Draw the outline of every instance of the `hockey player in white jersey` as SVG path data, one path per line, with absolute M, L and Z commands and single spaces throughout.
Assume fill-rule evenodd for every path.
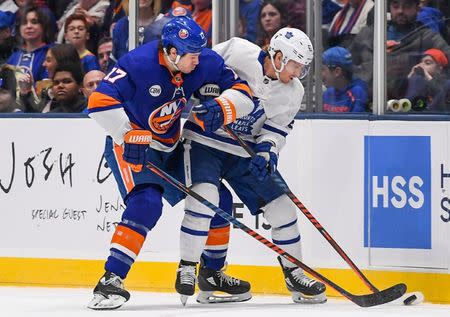
M 188 186 L 214 204 L 231 213 L 231 193 L 227 195 L 221 180 L 226 180 L 253 215 L 262 213 L 271 226 L 273 242 L 301 260 L 301 245 L 296 209 L 290 200 L 272 180 L 270 174 L 276 172 L 279 152 L 284 146 L 305 92 L 299 78 L 306 76 L 313 57 L 313 47 L 306 34 L 295 28 L 283 28 L 272 37 L 267 52 L 244 39 L 233 38 L 213 48 L 237 74 L 241 78 L 247 81 L 255 98 L 255 109 L 248 115 L 237 120 L 229 126 L 249 143 L 257 154 L 253 159 L 221 128 L 213 133 L 206 133 L 195 122 L 195 115 L 208 111 L 201 105 L 193 107 L 193 114 L 184 126 L 185 150 L 190 162 L 190 175 L 186 175 Z M 180 293 L 183 304 L 195 292 L 196 264 L 200 262 L 198 281 L 200 292 L 197 301 L 205 303 L 249 300 L 251 296 L 249 283 L 227 275 L 223 271 L 229 238 L 230 224 L 191 197 L 185 199 L 185 215 L 182 222 L 180 239 L 181 259 L 177 273 L 176 290 Z M 325 285 L 306 276 L 302 269 L 279 257 L 286 284 L 295 302 L 322 303 L 326 301 Z M 218 95 L 217 87 L 210 83 L 199 90 L 200 95 L 211 97 Z M 226 292 L 229 296 L 217 296 L 214 291 Z

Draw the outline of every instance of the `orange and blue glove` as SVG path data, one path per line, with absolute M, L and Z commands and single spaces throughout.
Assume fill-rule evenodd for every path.
M 123 155 L 123 159 L 129 164 L 132 171 L 136 172 L 140 172 L 145 162 L 145 153 L 149 146 L 152 140 L 152 135 L 150 131 L 146 130 L 135 129 L 127 132 L 124 136 Z
M 193 113 L 195 122 L 206 132 L 210 133 L 215 131 L 224 125 L 234 122 L 236 118 L 236 113 L 234 105 L 227 99 L 223 97 L 218 97 L 213 99 L 208 100 L 192 108 Z

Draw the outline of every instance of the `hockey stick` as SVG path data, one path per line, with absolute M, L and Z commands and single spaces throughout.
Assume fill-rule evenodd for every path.
M 356 265 L 325 229 L 310 212 L 300 201 L 292 192 L 282 179 L 277 173 L 272 174 L 273 180 L 283 191 L 301 211 L 331 245 L 352 269 L 373 293 L 380 291 L 375 287 L 360 270 Z M 222 127 L 229 133 L 231 137 L 237 141 L 248 154 L 253 158 L 256 154 L 250 146 L 235 132 L 228 126 Z
M 379 292 L 365 295 L 355 295 L 347 291 L 327 278 L 311 268 L 262 236 L 245 225 L 218 207 L 214 205 L 204 198 L 150 162 L 145 166 L 178 189 L 212 210 L 223 218 L 242 230 L 287 260 L 291 262 L 337 291 L 339 293 L 361 307 L 368 307 L 375 306 L 390 302 L 401 297 L 406 291 L 406 284 L 398 284 Z

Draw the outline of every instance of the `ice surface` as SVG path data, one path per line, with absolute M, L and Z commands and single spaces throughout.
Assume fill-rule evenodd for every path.
M 330 299 L 326 304 L 318 305 L 306 305 L 294 304 L 289 296 L 269 296 L 255 295 L 250 301 L 242 303 L 213 304 L 205 305 L 196 303 L 194 297 L 190 298 L 186 307 L 181 306 L 178 294 L 172 293 L 156 293 L 131 291 L 131 299 L 119 309 L 114 311 L 94 311 L 87 309 L 86 305 L 91 298 L 92 289 L 47 288 L 31 287 L 6 287 L 0 287 L 0 316 L 62 316 L 60 317 L 101 315 L 115 316 L 143 316 L 147 317 L 162 316 L 176 316 L 185 317 L 196 316 L 217 317 L 221 316 L 234 317 L 238 316 L 257 317 L 263 316 L 280 317 L 296 316 L 301 317 L 348 317 L 359 316 L 378 317 L 417 316 L 450 317 L 450 305 L 441 305 L 425 303 L 415 306 L 404 306 L 399 301 L 381 306 L 366 308 L 361 308 L 346 300 L 340 299 Z

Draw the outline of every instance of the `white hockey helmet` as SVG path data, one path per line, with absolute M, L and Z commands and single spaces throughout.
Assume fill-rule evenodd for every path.
M 292 60 L 305 66 L 300 78 L 300 79 L 305 78 L 309 70 L 309 66 L 313 59 L 314 55 L 314 51 L 313 46 L 309 38 L 305 33 L 298 29 L 286 27 L 281 29 L 271 38 L 268 50 L 272 64 L 275 69 L 278 78 L 280 73 L 289 60 Z M 282 64 L 280 69 L 277 69 L 274 64 L 274 57 L 277 51 L 280 51 L 283 55 Z

